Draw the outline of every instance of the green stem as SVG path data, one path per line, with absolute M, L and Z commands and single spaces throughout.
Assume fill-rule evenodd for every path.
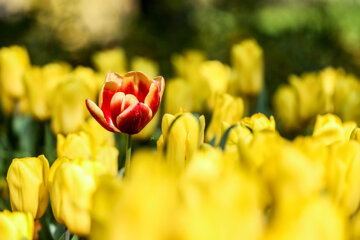
M 67 229 L 65 233 L 65 240 L 70 240 L 70 231 Z
M 131 163 L 131 146 L 132 148 L 131 140 L 131 136 L 130 134 L 126 134 L 126 151 L 125 168 L 125 175 L 128 174 L 129 174 L 130 167 Z

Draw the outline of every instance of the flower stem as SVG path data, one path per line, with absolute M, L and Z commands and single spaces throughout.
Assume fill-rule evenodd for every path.
M 125 175 L 129 174 L 131 159 L 131 150 L 132 146 L 131 141 L 131 136 L 130 134 L 126 134 L 126 151 L 125 168 Z
M 70 240 L 70 231 L 67 229 L 65 233 L 65 240 Z

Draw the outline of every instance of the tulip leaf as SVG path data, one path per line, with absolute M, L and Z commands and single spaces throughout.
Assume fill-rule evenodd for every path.
M 238 124 L 234 124 L 230 126 L 225 132 L 221 138 L 219 146 L 223 151 L 225 148 L 225 146 L 231 130 L 233 129 L 231 128 L 233 128 Z

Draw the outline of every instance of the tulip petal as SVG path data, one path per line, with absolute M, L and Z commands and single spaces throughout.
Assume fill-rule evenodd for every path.
M 117 116 L 122 112 L 122 106 L 125 100 L 125 94 L 122 92 L 117 92 L 113 97 L 111 100 L 110 105 L 110 109 L 112 121 L 114 124 L 116 121 Z
M 153 80 L 157 82 L 158 83 L 160 88 L 159 92 L 160 100 L 161 101 L 165 87 L 165 80 L 162 76 L 158 76 L 153 79 Z
M 123 78 L 120 74 L 112 72 L 108 73 L 104 84 L 100 92 L 99 97 L 99 107 L 102 108 L 104 103 L 106 106 L 108 102 L 109 104 L 112 97 L 117 91 L 117 90 L 120 86 Z M 105 100 L 104 97 L 104 92 L 106 92 L 105 96 Z
M 129 94 L 125 95 L 125 98 L 123 102 L 122 101 L 121 112 L 122 112 L 128 108 L 130 106 L 134 104 L 139 102 L 137 98 L 133 95 L 132 94 Z
M 139 102 L 129 107 L 117 117 L 116 125 L 121 132 L 129 134 L 135 134 L 141 131 L 151 119 L 153 115 L 152 114 L 152 110 L 145 104 Z
M 134 77 L 132 76 L 127 76 L 125 75 L 122 82 L 120 87 L 119 87 L 118 91 L 123 92 L 126 94 L 131 94 L 135 96 L 137 95 L 138 90 L 136 84 L 135 86 Z
M 156 82 L 153 82 L 150 87 L 150 89 L 145 99 L 144 103 L 148 105 L 154 114 L 157 112 L 160 103 L 159 88 Z
M 109 124 L 105 119 L 103 111 L 92 101 L 90 99 L 86 99 L 86 105 L 88 109 L 91 114 L 100 125 L 106 129 L 113 132 L 119 132 L 119 131 L 113 124 L 111 119 Z
M 130 72 L 125 75 L 126 76 L 131 76 L 134 78 L 134 82 L 137 87 L 137 94 L 135 95 L 139 101 L 140 102 L 144 102 L 146 95 L 147 95 L 152 81 L 143 73 L 141 72 Z

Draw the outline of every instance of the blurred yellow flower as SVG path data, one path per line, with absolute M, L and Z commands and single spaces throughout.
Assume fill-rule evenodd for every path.
M 166 159 L 170 164 L 176 171 L 181 170 L 191 158 L 193 154 L 204 140 L 205 119 L 203 115 L 198 118 L 190 113 L 186 112 L 184 113 L 179 113 L 175 115 L 167 114 L 164 115 L 162 121 L 162 134 L 159 139 L 157 143 L 157 147 L 159 152 L 163 153 Z
M 260 113 L 256 113 L 258 114 L 254 114 L 250 117 L 247 117 L 243 118 L 241 122 L 247 127 L 251 129 L 253 132 L 260 131 L 275 131 L 275 121 L 273 116 L 270 116 L 270 118 L 267 118 L 264 114 Z
M 2 105 L 3 109 L 6 114 L 10 114 L 14 109 L 16 100 L 19 100 L 19 107 L 21 112 L 25 112 L 27 109 L 26 103 L 26 99 L 24 99 L 24 93 L 25 95 L 23 80 L 23 74 L 30 66 L 30 60 L 26 49 L 22 47 L 18 46 L 11 46 L 9 47 L 4 47 L 0 49 L 0 93 Z
M 70 160 L 81 158 L 91 160 L 97 162 L 102 163 L 108 174 L 113 175 L 117 175 L 118 165 L 118 151 L 114 145 L 106 144 L 102 143 L 102 144 L 92 141 L 88 134 L 84 132 L 77 132 L 79 133 L 70 134 L 65 137 L 64 135 L 58 134 L 57 139 L 57 152 L 58 158 L 66 158 Z
M 286 131 L 291 131 L 296 130 L 300 128 L 302 123 L 298 116 L 298 101 L 297 97 L 296 92 L 291 86 L 283 86 L 278 88 L 274 95 L 273 101 L 275 114 L 280 126 Z
M 224 64 L 219 61 L 206 61 L 201 64 L 199 69 L 201 78 L 205 81 L 208 86 L 210 91 L 210 98 L 208 101 L 209 106 L 212 108 L 214 104 L 215 98 L 217 94 L 221 94 L 226 92 L 228 85 L 228 84 L 230 77 L 230 67 Z
M 70 66 L 66 64 L 62 63 L 53 63 L 45 65 L 43 68 L 37 67 L 33 67 L 28 69 L 24 74 L 24 82 L 26 95 L 29 101 L 29 109 L 31 114 L 37 119 L 44 120 L 50 117 L 50 111 L 49 107 L 57 85 L 64 77 L 70 70 Z
M 43 154 L 38 157 L 18 158 L 14 158 L 8 170 L 7 177 L 7 181 L 9 186 L 10 200 L 13 211 L 31 212 L 32 217 L 38 219 L 45 213 L 48 203 L 48 185 L 49 163 Z
M 30 213 L 16 212 L 10 212 L 7 210 L 3 210 L 5 211 L 0 212 L 0 240 L 16 240 L 29 239 L 29 240 L 33 239 L 34 226 L 34 222 L 33 218 Z
M 200 68 L 202 64 L 205 60 L 205 56 L 202 52 L 194 50 L 188 50 L 182 55 L 174 55 L 171 59 L 178 77 L 185 80 L 188 84 L 188 88 L 191 88 L 192 95 L 191 97 L 192 105 L 192 109 L 185 109 L 189 111 L 203 112 L 206 106 L 206 103 L 210 95 L 210 91 L 209 86 L 205 79 L 201 76 L 200 72 Z M 182 100 L 188 95 L 188 91 L 184 91 L 185 85 L 176 85 L 181 87 L 182 93 L 180 93 Z M 175 91 L 174 89 L 171 93 Z M 175 95 L 170 97 L 177 96 Z M 188 102 L 189 100 L 185 101 Z M 175 110 L 178 111 L 178 109 Z
M 50 197 L 53 213 L 55 218 L 60 224 L 64 224 L 72 233 L 82 236 L 87 236 L 90 232 L 90 217 L 91 201 L 92 195 L 96 188 L 97 177 L 98 177 L 106 173 L 104 166 L 99 162 L 87 160 L 79 158 L 71 161 L 61 159 L 55 160 L 60 163 L 54 165 L 50 168 L 56 167 L 50 183 Z
M 180 193 L 183 200 L 179 213 L 180 217 L 180 233 L 181 239 L 260 239 L 262 235 L 262 217 L 259 204 L 259 188 L 255 180 L 241 172 L 239 168 L 227 167 L 221 152 L 217 149 L 200 149 L 193 157 L 180 180 Z
M 92 58 L 94 64 L 97 70 L 104 74 L 106 74 L 109 72 L 117 72 L 121 74 L 125 74 L 127 71 L 127 67 L 126 56 L 124 50 L 120 48 L 113 48 L 115 49 L 106 50 L 99 52 L 95 53 Z
M 81 131 L 86 133 L 88 136 L 91 143 L 92 148 L 95 148 L 95 146 L 102 146 L 104 145 L 115 146 L 115 137 L 113 133 L 104 129 L 94 118 L 90 117 L 88 120 L 81 125 Z
M 264 238 L 266 240 L 285 240 L 289 239 L 296 240 L 304 240 L 302 239 L 313 240 L 323 239 L 330 240 L 341 240 L 346 239 L 346 229 L 344 219 L 341 215 L 338 210 L 329 200 L 324 197 L 315 197 L 305 201 L 300 201 L 296 204 L 289 204 L 287 210 L 282 212 L 276 212 L 271 226 Z
M 30 61 L 27 50 L 25 48 L 18 46 L 11 46 L 9 47 L 4 47 L 0 49 L 0 84 L 3 94 L 6 94 L 13 98 L 21 98 L 24 94 L 24 87 L 22 78 L 24 71 L 30 67 Z
M 356 123 L 354 122 L 348 122 L 342 123 L 341 119 L 335 115 L 331 114 L 328 114 L 324 115 L 319 115 L 317 116 L 313 132 L 313 136 L 324 141 L 325 144 L 331 144 L 336 142 L 339 141 L 349 140 L 352 132 L 356 127 Z
M 140 71 L 142 72 L 151 79 L 152 79 L 159 75 L 159 67 L 157 63 L 150 59 L 143 57 L 134 57 L 131 62 L 131 71 Z
M 248 39 L 243 41 L 240 43 L 233 46 L 231 52 L 232 60 L 232 64 L 234 68 L 235 74 L 235 78 L 236 84 L 241 92 L 242 93 L 250 96 L 259 94 L 263 87 L 264 78 L 263 61 L 263 52 L 261 48 L 256 41 L 252 39 Z
M 193 111 L 194 109 L 194 99 L 192 98 L 193 94 L 193 90 L 190 84 L 183 79 L 181 78 L 176 78 L 171 80 L 170 80 L 166 83 L 167 85 L 165 91 L 165 102 L 164 100 L 165 107 L 165 111 L 166 113 L 175 114 L 182 109 L 186 110 L 187 111 Z
M 121 182 L 115 179 L 101 179 L 99 186 L 94 195 L 92 213 L 92 227 L 90 239 L 107 239 L 111 240 L 116 239 L 147 239 L 151 240 L 162 239 L 173 239 L 175 234 L 174 227 L 176 227 L 176 216 L 175 205 L 178 201 L 176 186 L 172 177 L 166 167 L 165 162 L 154 160 L 153 155 L 149 154 L 133 160 L 129 176 Z
M 289 81 L 291 85 L 296 92 L 297 97 L 298 101 L 298 111 L 299 111 L 298 115 L 301 121 L 307 121 L 312 118 L 319 114 L 323 113 L 325 110 L 325 97 L 323 93 L 322 85 L 321 85 L 317 75 L 314 73 L 303 74 L 301 77 L 294 76 L 290 76 Z
M 339 205 L 346 216 L 351 216 L 358 208 L 360 201 L 360 176 L 358 173 L 360 170 L 360 143 L 353 141 L 347 142 L 338 142 L 330 146 L 330 152 L 327 164 L 327 190 L 334 201 Z
M 89 98 L 94 100 L 96 91 L 97 80 L 93 74 L 89 74 L 94 78 L 88 79 L 88 70 L 83 71 L 79 68 L 65 77 L 65 79 L 57 85 L 57 88 L 52 97 L 51 112 L 51 127 L 54 133 L 62 133 L 67 134 L 78 130 L 89 114 L 84 103 L 84 99 Z
M 220 140 L 221 136 L 221 127 L 223 122 L 227 122 L 229 124 L 233 124 L 240 121 L 241 117 L 243 116 L 244 110 L 244 106 L 242 98 L 232 97 L 231 95 L 224 93 L 226 94 L 220 94 L 216 96 L 214 108 L 212 118 L 209 126 L 206 132 L 206 142 L 210 142 L 214 137 L 217 144 Z

